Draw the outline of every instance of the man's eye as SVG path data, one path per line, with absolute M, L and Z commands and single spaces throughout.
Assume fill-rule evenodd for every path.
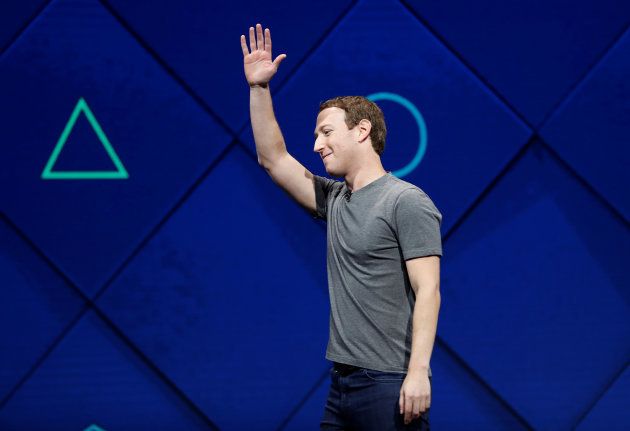
M 324 130 L 324 135 L 327 136 L 329 135 L 331 131 L 330 130 L 326 130 L 325 132 Z

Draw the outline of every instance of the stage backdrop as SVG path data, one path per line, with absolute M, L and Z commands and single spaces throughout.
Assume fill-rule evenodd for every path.
M 248 116 L 248 88 L 243 75 L 239 36 L 258 21 L 272 30 L 275 54 L 289 54 L 271 85 L 276 113 L 290 152 L 314 173 L 325 175 L 320 158 L 313 151 L 313 132 L 319 102 L 338 95 L 365 95 L 383 107 L 389 131 L 384 160 L 385 169 L 425 190 L 442 213 L 441 309 L 433 358 L 433 399 L 430 417 L 437 430 L 479 429 L 610 430 L 630 427 L 630 29 L 630 3 L 624 0 L 434 1 L 423 0 L 245 1 L 4 0 L 0 6 L 0 430 L 316 430 L 327 392 L 330 364 L 323 358 L 328 334 L 325 226 L 291 201 L 257 164 Z

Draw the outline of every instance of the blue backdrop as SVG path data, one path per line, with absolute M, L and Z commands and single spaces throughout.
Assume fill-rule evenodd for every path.
M 239 36 L 258 21 L 272 29 L 275 53 L 289 54 L 271 85 L 276 112 L 290 152 L 314 173 L 326 174 L 313 149 L 313 132 L 319 102 L 338 95 L 363 95 L 379 99 L 389 130 L 383 166 L 425 190 L 443 214 L 442 305 L 432 362 L 433 382 L 432 422 L 436 430 L 483 429 L 613 430 L 630 428 L 630 31 L 630 2 L 619 0 L 442 1 L 404 0 L 235 2 L 87 0 L 11 0 L 0 3 L 0 211 L 0 430 L 316 430 L 328 388 L 325 348 L 328 332 L 325 227 L 290 200 L 257 164 L 248 116 L 248 89 L 243 73 Z

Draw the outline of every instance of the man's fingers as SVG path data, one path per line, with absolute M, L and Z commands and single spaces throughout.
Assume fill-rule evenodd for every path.
M 257 49 L 262 50 L 264 50 L 264 41 L 263 36 L 262 27 L 260 24 L 256 24 L 256 32 L 257 38 L 256 43 Z
M 410 396 L 406 396 L 405 399 L 404 419 L 405 423 L 409 423 L 413 418 L 412 416 L 413 414 L 413 410 L 414 404 L 412 399 Z
M 245 35 L 241 35 L 240 40 L 241 45 L 244 57 L 245 55 L 246 57 L 249 53 L 249 51 L 247 47 Z
M 400 392 L 399 403 L 399 408 L 400 414 L 403 414 L 404 410 L 404 395 L 402 391 Z
M 426 410 L 428 410 L 430 406 L 430 396 L 426 396 L 428 397 L 423 397 L 421 400 L 421 413 L 426 412 Z
M 272 52 L 272 43 L 271 38 L 270 31 L 267 27 L 267 29 L 265 29 L 264 48 L 266 52 L 268 52 L 271 56 Z
M 414 419 L 419 417 L 422 409 L 422 403 L 421 399 L 416 399 L 413 403 L 412 414 L 412 418 Z
M 250 27 L 249 30 L 249 37 L 250 51 L 252 52 L 257 49 L 256 48 L 255 36 L 254 27 Z

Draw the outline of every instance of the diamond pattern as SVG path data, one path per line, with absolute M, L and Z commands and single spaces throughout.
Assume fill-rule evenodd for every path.
M 118 429 L 139 429 L 146 426 L 156 430 L 171 430 L 175 429 L 208 430 L 208 423 L 197 415 L 147 368 L 137 356 L 93 313 L 88 313 L 79 323 L 21 390 L 0 412 L 0 428 L 8 430 L 26 429 L 38 431 L 78 429 L 83 430 L 93 423 L 105 430 Z
M 0 50 L 9 46 L 14 37 L 18 35 L 19 31 L 27 25 L 30 18 L 37 14 L 38 10 L 47 3 L 43 0 L 30 0 L 26 1 L 20 0 L 5 1 L 0 4 Z
M 313 172 L 324 173 L 312 150 L 312 131 L 319 101 L 341 94 L 395 93 L 411 101 L 427 123 L 427 150 L 419 166 L 405 178 L 427 190 L 444 215 L 443 303 L 432 363 L 434 388 L 431 418 L 436 428 L 523 429 L 624 429 L 628 387 L 630 281 L 624 270 L 630 254 L 626 182 L 628 27 L 630 13 L 627 2 L 528 2 L 517 5 L 448 3 L 374 0 L 305 4 L 282 0 L 261 8 L 257 2 L 232 4 L 185 1 L 54 0 L 49 2 L 10 2 L 0 6 L 0 119 L 1 160 L 0 281 L 1 288 L 0 429 L 141 429 L 316 429 L 327 390 L 324 356 L 327 311 L 324 230 L 276 188 L 254 161 L 251 136 L 241 130 L 247 119 L 247 96 L 237 38 L 250 25 L 260 21 L 274 30 L 274 51 L 289 53 L 272 85 L 276 112 L 291 152 Z M 38 177 L 78 98 L 84 96 L 130 174 L 129 181 L 45 182 Z M 416 154 L 420 131 L 406 108 L 390 101 L 381 101 L 389 129 L 385 167 L 396 171 Z M 80 118 L 58 163 L 58 169 L 111 169 L 111 164 L 86 120 Z
M 89 297 L 97 290 L 229 143 L 230 138 L 155 62 L 97 1 L 59 1 L 50 5 L 2 58 L 0 64 L 0 116 L 7 121 L 0 131 L 0 140 L 10 146 L 0 177 L 3 183 L 13 185 L 3 191 L 2 208 L 11 218 Z M 91 181 L 43 181 L 40 175 L 74 108 L 82 96 L 87 102 L 129 174 L 129 180 Z M 85 148 L 86 169 L 94 169 L 91 155 L 96 150 L 104 151 L 90 126 L 74 130 L 68 139 Z M 71 147 L 59 156 L 60 166 L 68 166 L 65 157 L 76 158 Z M 37 203 L 38 211 L 33 211 L 33 202 Z
M 578 3 L 561 0 L 532 0 L 525 2 L 499 2 L 488 0 L 477 2 L 458 1 L 438 2 L 423 0 L 405 0 L 435 31 L 496 89 L 520 112 L 527 118 L 530 124 L 539 124 L 545 117 L 564 97 L 608 48 L 610 43 L 625 29 L 630 21 L 630 3 L 618 0 L 583 0 Z
M 560 167 L 543 147 L 536 145 L 527 153 L 475 211 L 447 244 L 451 252 L 444 260 L 442 336 L 488 383 L 537 428 L 570 429 L 595 395 L 629 357 L 630 335 L 630 277 L 625 269 L 630 251 L 630 232 L 621 222 L 611 220 L 609 212 Z
M 0 328 L 20 327 L 20 331 L 1 331 L 0 336 L 0 349 L 3 353 L 0 357 L 0 400 L 4 399 L 50 347 L 66 326 L 77 316 L 83 305 L 81 298 L 30 249 L 12 230 L 5 222 L 0 220 L 0 277 L 3 286 L 2 290 L 3 300 L 0 304 Z
M 630 421 L 630 416 L 625 401 L 630 398 L 630 369 L 627 365 L 620 377 L 615 380 L 611 388 L 607 390 L 586 418 L 581 421 L 577 429 L 581 431 L 592 430 L 596 430 L 604 428 L 610 430 L 622 430 Z
M 279 425 L 300 397 L 325 368 L 323 360 L 327 331 L 327 299 L 325 293 L 325 234 L 294 204 L 288 201 L 284 195 L 242 149 L 236 147 L 208 177 L 188 202 L 169 221 L 99 301 L 100 305 L 149 357 L 185 391 L 221 429 L 273 429 Z M 245 416 L 241 414 L 243 404 L 260 406 L 257 415 Z M 234 383 L 235 378 L 248 382 L 246 389 Z M 302 220 L 287 225 L 288 220 Z
M 555 149 L 609 202 L 622 213 L 626 220 L 630 220 L 630 193 L 628 193 L 630 157 L 628 146 L 630 131 L 630 84 L 628 78 L 630 74 L 630 30 L 623 37 L 575 92 L 542 130 L 542 136 Z
M 243 75 L 239 35 L 247 32 L 249 27 L 259 23 L 273 29 L 274 57 L 283 52 L 290 52 L 274 81 L 283 81 L 328 28 L 338 20 L 353 3 L 349 0 L 326 0 L 318 2 L 317 7 L 306 8 L 300 2 L 280 1 L 263 3 L 253 0 L 234 2 L 215 2 L 210 8 L 204 0 L 173 1 L 169 0 L 149 0 L 133 1 L 109 0 L 115 10 L 168 64 L 181 79 L 233 130 L 238 130 L 248 118 L 248 98 L 247 85 Z M 155 11 L 147 15 L 147 10 Z

